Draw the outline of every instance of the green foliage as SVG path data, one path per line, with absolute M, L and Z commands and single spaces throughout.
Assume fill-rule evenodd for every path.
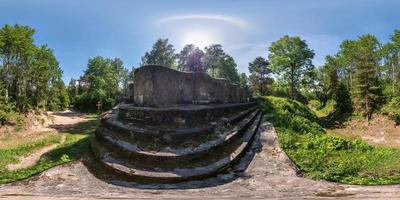
M 184 46 L 183 50 L 177 56 L 178 60 L 178 64 L 177 69 L 181 71 L 206 71 L 206 69 L 204 65 L 203 64 L 202 59 L 204 56 L 204 52 L 194 45 L 193 44 L 189 44 Z
M 250 86 L 248 85 L 249 79 L 245 73 L 241 73 L 239 77 L 239 86 L 242 88 L 247 88 Z
M 321 109 L 322 105 L 320 102 L 321 101 L 315 100 L 311 100 L 308 102 L 308 107 L 309 105 L 310 109 L 314 110 L 318 110 Z
M 41 108 L 45 109 L 51 107 L 55 107 L 65 108 L 66 106 L 61 104 L 66 104 L 69 102 L 55 97 L 55 92 L 62 92 L 59 86 L 63 84 L 61 79 L 62 75 L 62 71 L 59 66 L 52 50 L 45 45 L 37 46 L 34 43 L 33 37 L 35 30 L 27 26 L 14 25 L 16 26 L 5 25 L 0 31 L 0 61 L 2 61 L 0 67 L 1 74 L 0 78 L 4 85 L 5 91 L 5 101 L 15 104 L 15 110 L 19 112 L 24 112 L 32 108 Z
M 0 149 L 0 184 L 13 182 L 31 177 L 32 176 L 55 166 L 63 164 L 81 159 L 88 152 L 90 147 L 90 143 L 94 136 L 93 134 L 99 123 L 94 115 L 94 119 L 78 124 L 76 128 L 50 137 L 45 138 L 42 140 L 32 143 L 25 144 L 12 149 Z M 31 167 L 12 171 L 8 171 L 5 166 L 10 163 L 17 163 L 19 156 L 25 156 L 36 150 L 51 144 L 56 144 L 60 142 L 61 134 L 63 134 L 66 138 L 65 142 L 61 144 L 55 149 L 42 155 L 37 164 Z
M 299 87 L 303 79 L 308 72 L 313 69 L 312 60 L 314 56 L 314 52 L 309 48 L 305 41 L 300 39 L 300 37 L 290 37 L 286 35 L 275 42 L 273 42 L 269 48 L 269 59 L 271 66 L 272 70 L 282 78 L 282 80 L 285 80 L 290 87 L 290 94 L 291 98 L 298 98 Z
M 253 93 L 253 94 L 266 95 L 267 93 L 267 87 L 273 82 L 271 77 L 269 77 L 272 71 L 269 67 L 269 62 L 265 59 L 261 57 L 256 57 L 254 61 L 250 63 L 249 64 L 249 70 L 250 74 L 249 78 L 250 82 L 250 87 Z
M 176 55 L 173 48 L 173 45 L 168 43 L 168 39 L 158 39 L 154 45 L 153 44 L 152 49 L 150 52 L 146 52 L 144 56 L 143 56 L 141 60 L 142 60 L 141 66 L 154 64 L 152 65 L 161 65 L 163 66 L 175 68 L 175 63 Z
M 383 113 L 388 115 L 389 116 L 398 124 L 400 124 L 400 97 L 394 97 L 390 102 L 383 106 L 382 111 Z
M 226 55 L 222 48 L 222 45 L 218 44 L 214 44 L 207 47 L 205 47 L 204 61 L 204 65 L 207 69 L 208 73 L 213 77 L 217 76 L 216 75 L 216 70 L 218 67 L 220 63 L 221 58 L 222 58 Z
M 400 149 L 376 147 L 373 147 L 358 139 L 356 140 L 345 139 L 324 134 L 324 129 L 318 124 L 318 120 L 314 113 L 299 102 L 277 97 L 266 97 L 264 102 L 261 107 L 265 114 L 267 120 L 273 123 L 277 131 L 280 144 L 290 158 L 306 176 L 315 179 L 322 179 L 351 184 L 363 184 L 367 185 L 380 184 L 393 184 L 400 183 Z
M 81 111 L 96 111 L 98 102 L 101 102 L 101 110 L 107 110 L 116 105 L 119 96 L 120 97 L 126 91 L 127 83 L 129 76 L 128 70 L 124 68 L 122 61 L 117 58 L 113 59 L 109 59 L 99 56 L 89 59 L 87 68 L 84 73 L 79 82 L 79 84 L 72 80 L 69 87 L 69 92 L 72 96 L 74 100 L 73 105 Z
M 225 55 L 219 60 L 219 64 L 218 67 L 216 71 L 215 77 L 218 78 L 223 78 L 228 80 L 233 83 L 238 84 L 239 84 L 240 80 L 239 74 L 238 74 L 237 70 L 237 66 L 234 60 L 231 56 L 227 55 Z

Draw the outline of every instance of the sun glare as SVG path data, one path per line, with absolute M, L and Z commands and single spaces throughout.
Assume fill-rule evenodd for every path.
M 211 33 L 206 31 L 193 31 L 185 33 L 185 34 L 183 38 L 183 43 L 184 45 L 189 44 L 193 44 L 198 47 L 201 48 L 203 48 L 207 46 L 216 42 L 215 40 L 215 36 Z

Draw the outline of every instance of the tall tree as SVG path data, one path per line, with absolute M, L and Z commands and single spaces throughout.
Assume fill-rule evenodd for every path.
M 68 95 L 70 99 L 70 101 L 73 105 L 75 103 L 78 95 L 79 95 L 78 84 L 77 80 L 76 80 L 72 78 L 71 79 L 68 85 Z
M 53 88 L 58 84 L 63 85 L 61 78 L 63 73 L 60 68 L 52 50 L 45 45 L 40 46 L 36 46 L 33 39 L 34 29 L 27 26 L 14 25 L 16 26 L 5 25 L 0 31 L 0 63 L 1 79 L 5 86 L 5 91 L 4 98 L 6 102 L 11 102 L 16 105 L 16 109 L 21 112 L 31 108 L 50 108 L 50 102 L 51 98 L 54 93 Z M 61 86 L 59 92 L 64 92 Z M 62 108 L 66 106 L 56 106 Z M 68 103 L 67 99 L 65 102 Z
M 5 98 L 7 102 L 10 95 L 16 103 L 17 108 L 21 111 L 25 108 L 24 100 L 26 96 L 27 80 L 23 78 L 27 75 L 30 59 L 31 56 L 34 50 L 33 37 L 35 30 L 27 26 L 14 25 L 16 26 L 5 25 L 0 31 L 0 59 L 2 62 L 3 70 L 3 77 L 6 87 L 6 91 Z
M 356 69 L 355 58 L 357 50 L 358 49 L 356 41 L 350 40 L 346 40 L 342 42 L 340 46 L 339 57 L 341 65 L 342 76 L 343 75 L 344 76 L 348 86 L 349 91 L 353 90 L 354 80 L 354 74 Z
M 50 49 L 45 45 L 35 49 L 34 55 L 33 57 L 29 75 L 30 79 L 31 86 L 33 89 L 33 97 L 35 100 L 36 108 L 45 108 L 49 99 L 48 98 L 50 95 L 50 90 L 53 85 L 57 81 L 61 81 L 62 72 L 56 59 L 51 49 Z
M 261 95 L 265 95 L 266 93 L 266 85 L 271 82 L 269 77 L 272 71 L 269 67 L 269 62 L 265 59 L 262 57 L 256 57 L 254 61 L 250 63 L 249 62 L 250 82 L 250 86 L 253 92 L 254 93 L 258 93 Z
M 168 39 L 158 39 L 154 45 L 153 44 L 152 49 L 150 52 L 146 52 L 142 59 L 141 65 L 148 65 L 152 64 L 156 65 L 160 65 L 168 67 L 175 67 L 176 54 L 175 53 L 173 47 L 173 45 L 168 43 Z
M 314 56 L 314 52 L 308 46 L 305 40 L 301 40 L 300 37 L 290 37 L 286 35 L 275 42 L 273 42 L 269 48 L 270 53 L 269 58 L 273 71 L 279 75 L 284 77 L 290 87 L 290 94 L 291 98 L 296 98 L 301 80 L 304 74 L 312 68 L 312 60 Z
M 380 47 L 380 43 L 375 36 L 369 34 L 360 36 L 356 43 L 357 47 L 354 58 L 354 62 L 356 69 L 356 75 L 357 85 L 355 95 L 356 104 L 357 108 L 361 110 L 361 113 L 365 116 L 367 121 L 371 118 L 373 111 L 376 107 L 380 97 L 379 96 L 380 89 L 378 80 L 379 56 L 378 52 Z
M 242 88 L 248 88 L 248 83 L 249 81 L 247 75 L 245 73 L 241 73 L 239 77 L 239 86 Z
M 234 60 L 231 56 L 227 55 L 224 55 L 219 61 L 219 63 L 216 75 L 217 78 L 224 78 L 232 82 L 232 83 L 239 84 L 239 75 L 237 71 L 237 66 Z
M 400 76 L 399 77 L 400 69 L 400 30 L 395 30 L 394 34 L 392 36 L 391 34 L 390 42 L 383 46 L 381 53 L 384 60 L 385 73 L 390 81 L 391 85 L 391 95 L 392 97 L 397 96 L 399 95 L 398 88 Z
M 205 67 L 203 65 L 202 59 L 204 55 L 204 52 L 197 47 L 196 47 L 192 44 L 187 44 L 183 49 L 177 56 L 178 58 L 178 70 L 185 71 L 205 71 Z
M 325 57 L 326 62 L 324 66 L 322 66 L 321 71 L 322 77 L 319 78 L 323 79 L 321 81 L 324 86 L 324 90 L 327 95 L 327 99 L 331 99 L 337 90 L 339 85 L 338 68 L 339 70 L 340 65 L 339 58 L 335 56 L 329 56 L 329 55 Z
M 204 64 L 212 77 L 216 77 L 216 71 L 220 63 L 221 57 L 222 59 L 225 55 L 225 54 L 222 48 L 222 45 L 218 44 L 214 44 L 207 47 L 205 47 L 204 62 Z
M 120 96 L 126 93 L 123 93 L 127 90 L 126 86 L 127 88 L 126 82 L 127 84 L 129 74 L 129 70 L 124 67 L 122 60 L 118 58 L 114 58 L 111 62 L 113 69 L 116 81 L 115 90 L 116 91 L 116 95 Z

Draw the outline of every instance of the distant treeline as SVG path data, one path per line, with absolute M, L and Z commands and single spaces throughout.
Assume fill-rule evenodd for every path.
M 387 114 L 400 121 L 400 66 L 399 62 L 400 50 L 400 31 L 396 29 L 387 44 L 381 44 L 375 36 L 369 34 L 360 36 L 357 40 L 347 40 L 343 41 L 336 55 L 327 55 L 325 64 L 317 67 L 313 65 L 314 51 L 308 47 L 307 43 L 299 37 L 284 36 L 271 44 L 267 50 L 267 43 L 265 57 L 257 57 L 247 66 L 250 73 L 248 78 L 244 73 L 239 74 L 234 59 L 224 51 L 221 44 L 214 44 L 201 49 L 191 44 L 187 44 L 180 52 L 176 53 L 173 45 L 168 43 L 168 39 L 158 39 L 149 51 L 145 53 L 141 60 L 140 66 L 151 64 L 161 65 L 184 71 L 202 71 L 214 77 L 227 79 L 243 87 L 249 87 L 254 95 L 268 95 L 283 96 L 298 100 L 304 103 L 311 103 L 321 109 L 328 105 L 334 107 L 334 113 L 351 113 L 364 116 L 368 121 L 374 112 L 381 112 Z M 127 69 L 119 58 L 110 59 L 99 56 L 90 58 L 83 75 L 76 79 L 72 79 L 66 88 L 61 78 L 63 73 L 51 49 L 45 45 L 36 46 L 33 39 L 34 29 L 26 26 L 14 25 L 16 26 L 5 25 L 0 31 L 0 122 L 4 124 L 13 120 L 18 113 L 24 113 L 30 109 L 39 110 L 63 110 L 71 104 L 76 108 L 82 110 L 94 111 L 98 109 L 105 110 L 110 108 L 126 95 L 129 81 L 133 80 L 135 66 Z

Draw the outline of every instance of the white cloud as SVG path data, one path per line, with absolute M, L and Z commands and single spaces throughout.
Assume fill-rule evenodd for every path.
M 241 28 L 248 28 L 249 26 L 248 22 L 244 22 L 246 21 L 240 19 L 227 16 L 219 15 L 176 15 L 178 16 L 174 16 L 163 18 L 159 20 L 158 19 L 158 23 L 163 24 L 161 23 L 166 23 L 178 21 L 189 20 L 210 20 L 223 22 L 231 24 Z

